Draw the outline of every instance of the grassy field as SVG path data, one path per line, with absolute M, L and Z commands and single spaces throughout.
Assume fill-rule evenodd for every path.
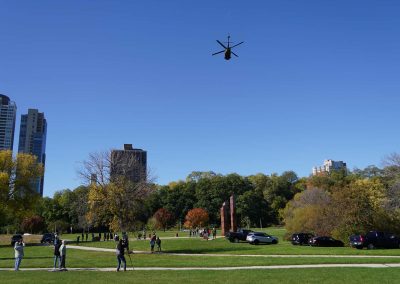
M 400 256 L 400 249 L 384 249 L 366 250 L 368 249 L 358 250 L 353 248 L 347 247 L 326 248 L 322 247 L 298 246 L 294 246 L 289 242 L 285 241 L 281 241 L 276 245 L 260 245 L 256 246 L 245 243 L 231 243 L 223 238 L 219 238 L 216 240 L 208 241 L 198 238 L 179 239 L 166 239 L 162 240 L 162 247 L 164 252 L 175 253 L 190 253 L 203 254 L 207 253 L 226 254 L 236 254 L 277 255 L 315 255 L 313 254 L 322 255 L 389 255 Z M 130 241 L 130 248 L 139 251 L 150 251 L 149 240 Z M 106 248 L 115 248 L 115 242 L 86 242 L 79 245 Z
M 389 268 L 385 269 L 345 268 L 323 268 L 319 269 L 293 269 L 271 270 L 254 270 L 250 271 L 246 270 L 230 271 L 133 271 L 116 273 L 112 272 L 88 272 L 90 271 L 57 273 L 47 272 L 1 272 L 1 283 L 75 283 L 78 281 L 85 283 L 161 283 L 249 283 L 307 283 L 361 283 L 365 284 L 370 283 L 395 283 L 400 277 L 400 269 Z
M 374 250 L 358 250 L 347 247 L 339 248 L 319 248 L 304 246 L 294 246 L 289 242 L 283 240 L 285 230 L 281 228 L 269 228 L 264 231 L 279 237 L 280 241 L 278 245 L 265 245 L 253 246 L 246 243 L 231 243 L 223 238 L 207 241 L 197 237 L 190 238 L 174 237 L 175 231 L 157 233 L 163 239 L 162 246 L 165 253 L 157 254 L 142 253 L 132 255 L 134 267 L 227 267 L 250 266 L 288 265 L 308 264 L 400 263 L 400 258 L 383 257 L 379 258 L 355 258 L 345 257 L 341 258 L 329 257 L 331 255 L 400 256 L 400 249 Z M 134 282 L 145 281 L 149 283 L 159 283 L 172 280 L 176 283 L 197 283 L 207 281 L 222 283 L 247 283 L 251 281 L 275 283 L 297 283 L 301 281 L 307 283 L 336 283 L 340 282 L 353 283 L 394 283 L 400 275 L 400 268 L 384 268 L 380 269 L 368 268 L 322 268 L 314 269 L 301 269 L 214 271 L 133 271 L 118 274 L 110 272 L 72 271 L 65 273 L 52 273 L 45 271 L 22 271 L 18 273 L 4 271 L 0 271 L 2 283 L 52 282 L 56 280 L 63 283 L 75 282 L 79 280 L 100 283 L 114 281 L 131 282 L 134 278 Z M 104 252 L 77 250 L 70 248 L 67 253 L 67 267 L 74 268 L 93 268 L 116 267 L 116 257 L 114 252 Z M 29 236 L 24 239 L 29 243 L 25 248 L 25 256 L 22 262 L 21 268 L 53 268 L 53 246 L 38 246 L 39 236 Z M 12 268 L 14 261 L 14 250 L 9 244 L 11 236 L 2 235 L 0 239 L 0 268 Z M 130 249 L 141 251 L 149 251 L 149 240 L 136 240 L 131 236 Z M 87 246 L 108 248 L 115 249 L 115 241 L 104 242 L 83 242 L 79 246 Z M 275 254 L 284 255 L 300 255 L 296 257 L 267 257 Z M 77 235 L 61 235 L 62 239 L 75 239 Z M 183 253 L 196 254 L 216 254 L 216 256 L 197 255 L 178 255 Z M 301 255 L 315 255 L 316 257 L 301 257 Z M 252 257 L 239 255 L 257 255 Z M 219 255 L 217 254 L 229 254 L 230 256 Z M 320 255 L 328 255 L 326 258 Z M 167 253 L 178 253 L 173 255 Z
M 320 257 L 310 258 L 300 257 L 292 258 L 284 257 L 280 258 L 268 257 L 252 257 L 234 256 L 230 257 L 224 256 L 201 256 L 179 255 L 157 254 L 135 254 L 131 256 L 135 267 L 224 267 L 274 265 L 317 264 L 334 264 L 338 263 L 342 264 L 357 263 L 400 263 L 400 258 L 342 258 Z M 67 267 L 83 268 L 112 267 L 116 266 L 116 255 L 112 252 L 104 252 L 88 251 L 69 249 L 67 255 Z M 52 247 L 45 247 L 33 246 L 25 248 L 25 256 L 22 263 L 22 268 L 40 268 L 47 267 L 51 268 L 53 264 L 53 252 Z M 3 248 L 0 248 L 0 268 L 7 268 L 12 267 L 14 262 L 14 257 L 12 248 Z M 128 257 L 127 258 L 130 265 Z

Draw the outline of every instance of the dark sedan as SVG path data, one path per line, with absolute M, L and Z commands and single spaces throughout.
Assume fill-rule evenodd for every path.
M 343 247 L 344 245 L 344 243 L 342 241 L 334 239 L 334 238 L 326 236 L 320 236 L 318 237 L 310 238 L 309 243 L 311 246 L 330 247 Z
M 293 245 L 308 245 L 310 239 L 314 237 L 314 235 L 310 233 L 296 233 L 292 235 L 291 240 L 291 241 Z

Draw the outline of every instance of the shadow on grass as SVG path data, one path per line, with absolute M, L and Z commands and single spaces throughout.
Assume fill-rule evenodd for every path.
M 25 245 L 26 247 L 37 246 L 50 246 L 49 244 L 43 243 L 45 244 L 39 243 L 26 243 Z M 12 249 L 15 247 L 10 245 L 12 244 L 2 244 L 1 246 L 0 244 L 0 248 L 5 248 L 3 247 L 7 248 L 7 247 Z
M 253 246 L 245 247 L 235 248 L 231 247 L 227 248 L 212 248 L 214 247 L 207 248 L 201 247 L 203 248 L 189 248 L 191 249 L 186 248 L 182 249 L 164 250 L 163 252 L 168 253 L 179 253 L 198 254 L 218 253 L 224 253 L 231 252 L 236 251 L 234 252 L 241 251 L 254 251 L 254 247 Z
M 23 259 L 53 259 L 53 257 L 45 256 L 39 257 L 39 256 L 37 257 L 23 257 Z M 0 258 L 0 262 L 2 260 L 15 260 L 15 258 Z

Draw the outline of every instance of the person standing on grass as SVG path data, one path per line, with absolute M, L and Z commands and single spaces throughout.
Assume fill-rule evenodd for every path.
M 22 259 L 24 256 L 24 248 L 25 244 L 22 239 L 16 242 L 15 243 L 14 247 L 15 255 L 15 265 L 14 269 L 15 271 L 19 271 L 19 269 Z
M 124 255 L 125 245 L 122 239 L 120 240 L 119 240 L 116 248 L 116 252 L 118 264 L 116 272 L 117 271 L 118 273 L 121 267 L 121 261 L 123 264 L 123 268 L 125 272 L 126 270 L 126 260 Z M 128 252 L 129 254 L 129 251 Z
M 160 252 L 161 252 L 161 240 L 158 236 L 156 240 L 157 247 L 157 251 Z
M 58 267 L 60 270 L 61 264 L 61 258 L 59 248 L 60 250 L 61 244 L 62 243 L 58 242 L 56 244 L 55 242 L 54 249 L 54 270 L 56 269 L 57 259 L 58 261 Z
M 59 251 L 61 259 L 60 269 L 66 269 L 65 265 L 66 257 L 66 247 L 65 240 L 62 240 L 61 247 L 60 245 Z
M 154 251 L 154 248 L 156 240 L 156 236 L 154 235 L 153 235 L 150 240 L 151 253 L 155 252 Z

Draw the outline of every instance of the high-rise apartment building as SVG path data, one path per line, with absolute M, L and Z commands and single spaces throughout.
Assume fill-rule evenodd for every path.
M 113 150 L 111 153 L 111 163 L 110 176 L 112 180 L 120 176 L 124 177 L 131 181 L 135 183 L 139 182 L 146 181 L 147 177 L 147 152 L 141 149 L 134 149 L 131 144 L 124 144 L 124 150 Z
M 38 163 L 42 163 L 44 167 L 45 165 L 46 156 L 45 152 L 46 144 L 47 126 L 47 122 L 45 118 L 44 113 L 40 113 L 37 109 L 29 109 L 27 114 L 21 115 L 21 119 L 19 141 L 18 152 L 23 153 L 29 153 L 35 155 L 37 158 Z M 36 181 L 34 185 L 38 193 L 43 197 L 43 192 L 44 176 L 42 178 Z
M 346 169 L 346 163 L 342 161 L 335 161 L 328 159 L 329 160 L 325 160 L 323 165 L 319 167 L 314 167 L 312 170 L 312 174 L 315 175 L 321 175 L 329 173 L 333 171 L 334 170 L 339 170 Z
M 0 150 L 13 150 L 14 135 L 15 127 L 16 115 L 17 107 L 15 102 L 11 101 L 9 97 L 0 94 Z

